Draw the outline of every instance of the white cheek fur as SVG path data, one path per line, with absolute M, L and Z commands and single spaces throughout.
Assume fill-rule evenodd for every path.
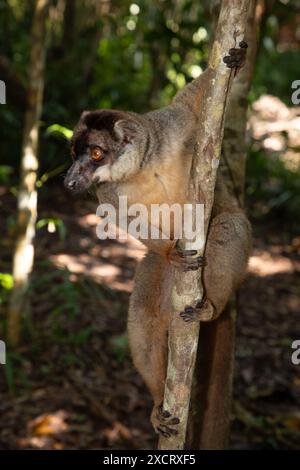
M 111 181 L 112 177 L 111 172 L 111 166 L 109 165 L 105 165 L 100 167 L 94 172 L 93 177 L 93 182 L 104 182 Z
M 113 181 L 121 180 L 132 175 L 139 166 L 139 154 L 136 148 L 132 145 L 128 145 L 125 151 L 119 157 L 116 162 L 112 165 L 111 170 L 111 177 Z

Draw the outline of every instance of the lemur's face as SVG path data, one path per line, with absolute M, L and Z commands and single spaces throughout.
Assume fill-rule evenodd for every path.
M 68 171 L 64 183 L 66 188 L 75 192 L 79 192 L 87 190 L 93 182 L 99 184 L 103 182 L 110 181 L 110 170 L 113 164 L 121 153 L 128 140 L 125 136 L 116 132 L 115 126 L 123 117 L 122 113 L 108 110 L 102 110 L 98 111 L 84 113 L 75 129 L 71 142 L 71 155 L 73 160 L 73 164 Z

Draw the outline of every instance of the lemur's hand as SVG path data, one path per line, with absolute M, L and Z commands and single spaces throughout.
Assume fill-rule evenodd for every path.
M 184 271 L 184 272 L 196 270 L 205 265 L 205 258 L 201 256 L 195 257 L 197 254 L 197 250 L 183 250 L 178 246 L 177 242 L 168 254 L 168 261 L 174 266 Z
M 239 44 L 239 48 L 231 48 L 229 51 L 229 55 L 224 57 L 223 60 L 225 64 L 226 64 L 228 68 L 235 69 L 235 75 L 241 67 L 245 64 L 248 45 L 245 41 L 241 41 Z

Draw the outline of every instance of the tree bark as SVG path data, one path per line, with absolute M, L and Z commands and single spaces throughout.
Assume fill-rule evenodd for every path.
M 248 0 L 223 0 L 220 13 L 215 37 L 210 55 L 208 69 L 208 79 L 204 88 L 199 113 L 199 125 L 196 138 L 197 146 L 194 157 L 191 177 L 190 196 L 193 203 L 204 203 L 204 231 L 206 236 L 212 208 L 217 170 L 220 160 L 227 96 L 233 76 L 233 72 L 224 66 L 223 59 L 230 49 L 240 42 L 244 37 L 248 6 Z M 185 448 L 186 433 L 192 381 L 197 351 L 200 325 L 196 322 L 191 324 L 184 324 L 179 314 L 188 305 L 195 305 L 203 295 L 203 286 L 199 285 L 199 273 L 193 271 L 182 274 L 177 273 L 172 294 L 173 306 L 173 313 L 169 330 L 169 345 L 168 368 L 165 387 L 164 408 L 180 419 L 178 427 L 178 435 L 169 438 L 161 437 L 159 443 L 159 448 L 176 450 Z M 197 256 L 203 255 L 205 247 L 205 240 L 198 236 L 193 245 L 198 251 Z M 190 249 L 192 245 L 184 239 L 179 242 L 182 249 Z
M 232 301 L 219 318 L 210 323 L 202 323 L 199 340 L 199 345 L 192 394 L 192 405 L 189 420 L 187 445 L 188 449 L 219 450 L 227 448 L 229 440 L 234 362 L 235 328 L 236 312 L 234 300 Z
M 18 203 L 17 238 L 13 261 L 13 271 L 14 285 L 11 295 L 8 310 L 7 336 L 10 344 L 15 347 L 20 341 L 21 317 L 26 304 L 29 278 L 33 266 L 34 252 L 33 243 L 35 235 L 35 225 L 37 213 L 37 198 L 36 183 L 38 167 L 37 151 L 39 132 L 39 120 L 41 115 L 44 83 L 45 44 L 46 30 L 46 19 L 50 0 L 37 0 L 36 3 L 31 35 L 31 46 L 29 68 L 28 104 L 25 116 L 21 162 L 20 186 L 18 196 Z
M 188 447 L 195 449 L 223 449 L 228 446 L 231 414 L 233 374 L 234 370 L 235 326 L 237 314 L 236 303 L 233 298 L 222 315 L 215 322 L 202 324 L 200 333 L 199 346 L 193 391 L 191 419 L 189 425 L 189 432 Z M 255 11 L 256 1 L 251 0 L 247 22 L 246 39 L 249 46 L 246 63 L 235 79 L 231 91 L 227 108 L 221 161 L 219 169 L 230 193 L 234 204 L 244 205 L 244 193 L 246 154 L 246 135 L 247 113 L 248 104 L 247 99 L 252 77 L 256 53 L 257 20 Z

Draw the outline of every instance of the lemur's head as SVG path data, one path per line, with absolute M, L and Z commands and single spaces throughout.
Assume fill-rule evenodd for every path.
M 109 110 L 98 110 L 83 113 L 75 129 L 71 142 L 71 154 L 73 159 L 73 163 L 65 178 L 65 187 L 73 191 L 83 191 L 89 188 L 92 183 L 99 184 L 109 181 L 119 181 L 128 178 L 138 170 L 140 165 L 140 159 L 143 153 L 143 144 L 145 132 L 134 114 L 119 111 Z

